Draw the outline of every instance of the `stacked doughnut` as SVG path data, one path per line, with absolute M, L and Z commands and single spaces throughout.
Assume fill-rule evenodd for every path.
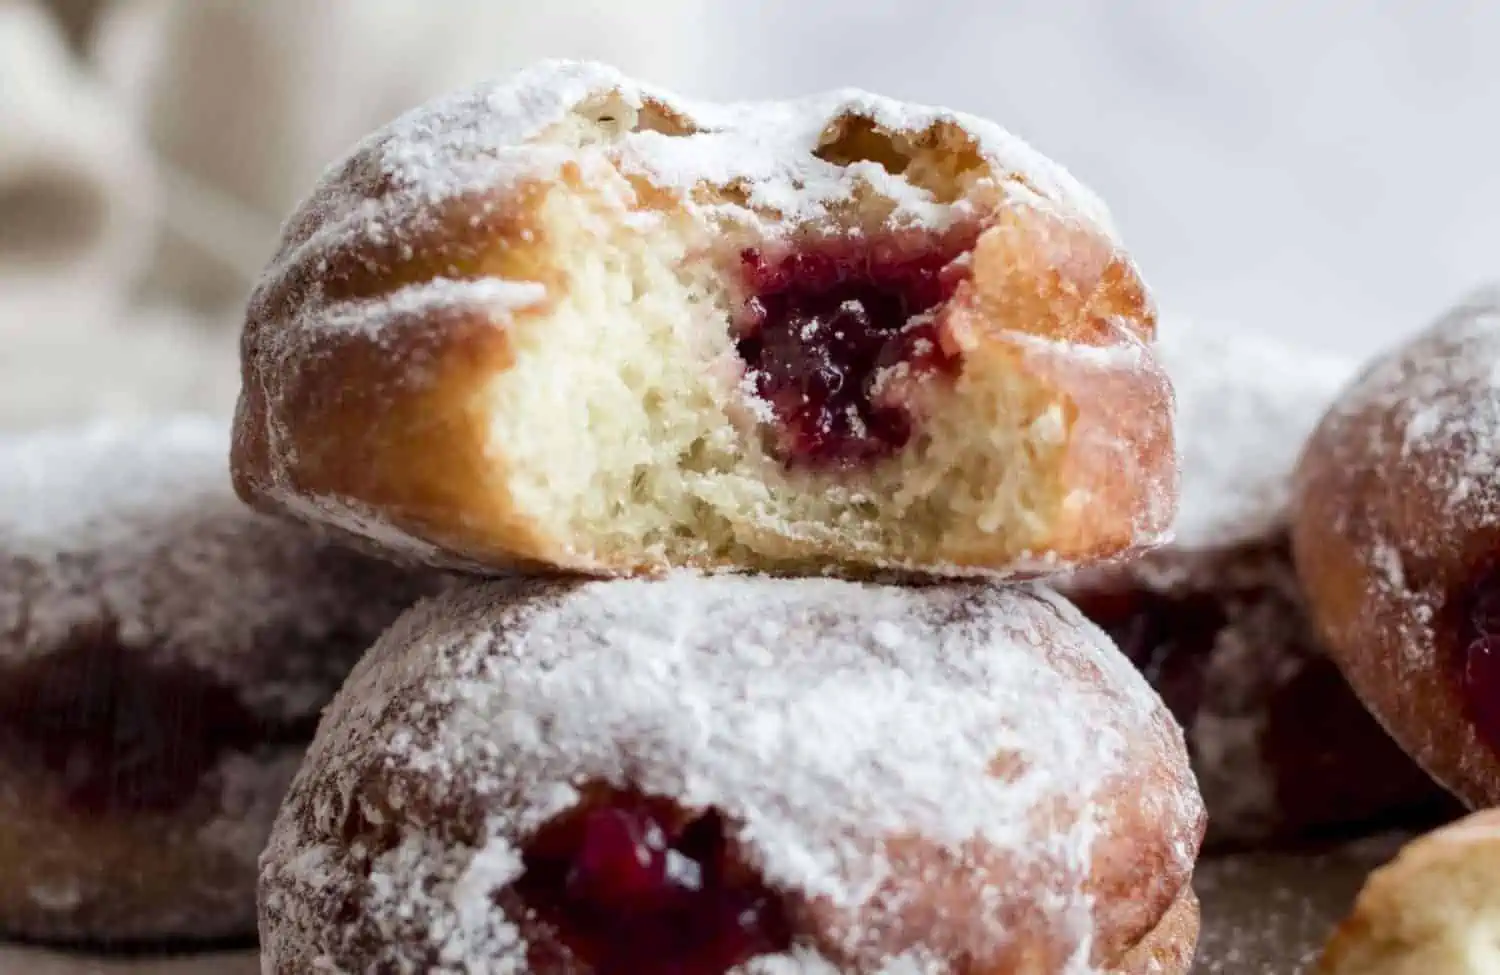
M 716 106 L 688 102 L 594 65 L 549 63 L 418 109 L 370 138 L 328 174 L 287 225 L 283 245 L 249 303 L 232 465 L 239 494 L 256 507 L 337 531 L 367 551 L 470 572 L 476 578 L 410 610 L 373 646 L 330 706 L 260 862 L 260 918 L 265 970 L 616 973 L 1185 972 L 1198 928 L 1190 880 L 1204 819 L 1181 732 L 1158 696 L 1102 632 L 1036 578 L 1137 554 L 1162 540 L 1177 507 L 1170 383 L 1152 355 L 1153 307 L 1101 204 L 1059 168 L 985 121 L 849 91 L 794 102 Z

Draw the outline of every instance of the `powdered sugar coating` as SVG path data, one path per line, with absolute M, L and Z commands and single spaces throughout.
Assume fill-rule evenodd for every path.
M 1190 874 L 1202 809 L 1185 767 L 1180 734 L 1140 678 L 1070 606 L 1039 590 L 975 585 L 905 588 L 816 580 L 671 575 L 663 580 L 475 585 L 424 604 L 402 619 L 361 664 L 328 715 L 262 860 L 262 928 L 269 971 L 360 970 L 369 958 L 434 971 L 525 971 L 541 933 L 505 889 L 521 873 L 520 844 L 543 823 L 573 806 L 587 783 L 628 787 L 725 814 L 740 855 L 787 898 L 803 929 L 791 955 L 752 962 L 746 972 L 943 972 L 943 950 L 1002 960 L 1031 949 L 1045 971 L 1087 972 L 1152 927 Z
M 1371 455 L 1374 463 L 1421 473 L 1424 492 L 1436 505 L 1433 531 L 1421 537 L 1385 540 L 1413 557 L 1433 557 L 1451 542 L 1447 529 L 1459 526 L 1478 528 L 1500 525 L 1500 489 L 1496 488 L 1495 471 L 1500 468 L 1500 287 L 1474 292 L 1412 344 L 1378 361 L 1368 369 L 1326 422 L 1326 441 L 1338 445 L 1341 425 L 1362 414 L 1378 411 L 1390 417 L 1384 427 L 1353 447 Z M 1384 550 L 1375 554 L 1392 586 L 1404 587 L 1399 556 Z
M 1167 316 L 1159 329 L 1155 352 L 1173 382 L 1177 400 L 1177 440 L 1181 469 L 1180 504 L 1171 547 L 1178 551 L 1212 550 L 1264 539 L 1284 529 L 1292 469 L 1306 439 L 1342 387 L 1352 379 L 1357 366 L 1353 361 L 1279 343 L 1251 331 L 1210 326 Z
M 1137 584 L 1151 591 L 1218 590 L 1229 596 L 1223 607 L 1229 615 L 1204 652 L 1205 696 L 1191 714 L 1181 714 L 1209 800 L 1214 827 L 1234 839 L 1260 838 L 1274 829 L 1280 814 L 1275 770 L 1268 764 L 1262 741 L 1278 689 L 1295 679 L 1307 662 L 1310 645 L 1299 591 L 1278 540 L 1284 536 L 1292 470 L 1304 442 L 1342 385 L 1353 375 L 1355 363 L 1287 346 L 1243 330 L 1212 327 L 1168 317 L 1159 329 L 1156 351 L 1173 382 L 1177 398 L 1177 440 L 1181 469 L 1180 504 L 1170 544 L 1103 585 Z M 1220 553 L 1247 544 L 1254 548 L 1240 565 Z
M 846 89 L 789 101 L 718 104 L 694 101 L 628 77 L 608 66 L 588 62 L 543 61 L 517 74 L 441 98 L 400 117 L 356 147 L 346 162 L 330 167 L 288 230 L 288 244 L 267 274 L 272 277 L 335 241 L 387 239 L 402 221 L 400 214 L 474 194 L 494 195 L 532 179 L 551 176 L 579 160 L 576 142 L 557 132 L 582 107 L 612 101 L 632 111 L 657 107 L 668 121 L 621 134 L 615 163 L 689 199 L 701 184 L 744 187 L 745 201 L 715 203 L 743 220 L 760 211 L 805 224 L 852 200 L 860 182 L 870 182 L 899 201 L 898 219 L 930 222 L 945 213 L 928 193 L 868 162 L 843 167 L 812 154 L 829 122 L 843 115 L 860 114 L 891 130 L 916 134 L 942 122 L 954 123 L 973 139 L 978 151 L 1012 192 L 1038 206 L 1054 206 L 1092 222 L 1102 233 L 1113 234 L 1112 220 L 1104 203 L 1063 169 L 994 123 L 956 111 L 904 103 L 859 90 Z M 385 192 L 373 199 L 358 190 L 370 185 L 372 175 Z
M 251 303 L 295 289 L 308 317 L 303 329 L 346 328 L 359 321 L 373 331 L 414 300 L 399 290 L 386 300 L 349 303 L 335 316 L 341 324 L 327 322 L 317 277 L 303 283 L 307 269 L 327 269 L 331 253 L 394 250 L 409 259 L 420 237 L 437 229 L 455 202 L 472 199 L 476 222 L 496 219 L 507 202 L 528 182 L 555 180 L 568 168 L 598 166 L 647 180 L 712 221 L 754 225 L 762 236 L 794 232 L 847 207 L 870 187 L 893 202 L 890 224 L 941 228 L 973 214 L 967 201 L 938 201 L 931 192 L 866 160 L 840 166 L 814 154 L 826 129 L 841 116 L 858 115 L 896 132 L 917 136 L 940 124 L 960 127 L 1008 198 L 1085 222 L 1113 240 L 1113 220 L 1101 200 L 1058 165 L 994 123 L 964 113 L 901 102 L 859 90 L 845 89 L 789 101 L 717 104 L 686 99 L 596 63 L 554 60 L 435 100 L 400 117 L 353 148 L 345 160 L 330 167 L 288 223 L 281 250 L 266 271 Z M 572 131 L 583 117 L 611 118 L 611 113 L 646 113 L 663 118 L 617 133 L 607 154 L 579 152 L 589 137 Z M 475 285 L 443 280 L 438 292 L 418 284 L 430 309 L 440 292 L 449 295 L 449 310 L 470 310 L 476 306 Z M 541 282 L 492 280 L 479 289 L 508 285 L 521 305 L 537 303 Z M 713 187 L 711 202 L 702 198 L 702 188 Z

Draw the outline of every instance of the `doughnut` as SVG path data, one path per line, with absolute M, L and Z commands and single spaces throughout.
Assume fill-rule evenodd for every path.
M 433 970 L 705 975 L 803 973 L 1185 971 L 1198 926 L 1190 879 L 1204 819 L 1179 729 L 1140 676 L 1072 606 L 1043 589 L 968 582 L 910 588 L 838 580 L 672 573 L 650 580 L 475 582 L 418 605 L 383 636 L 335 699 L 279 816 L 260 870 L 261 935 L 267 975 L 310 971 Z
M 608 577 L 690 568 L 881 576 L 1034 574 L 1130 553 L 1159 541 L 1176 508 L 1169 383 L 1151 356 L 1155 309 L 1102 204 L 1061 169 L 991 122 L 849 90 L 787 102 L 718 105 L 689 102 L 598 65 L 549 62 L 419 108 L 366 140 L 330 170 L 294 215 L 247 308 L 233 463 L 238 492 L 254 506 L 337 527 L 373 546 L 466 570 L 558 570 Z
M 1361 705 L 1317 639 L 1292 565 L 1287 525 L 1292 472 L 1303 443 L 1354 369 L 1348 363 L 1252 335 L 1171 319 L 1163 324 L 1157 350 L 1177 393 L 1177 441 L 1181 455 L 1181 504 L 1174 541 L 1132 564 L 1088 570 L 1069 577 L 1060 587 L 1141 668 L 1183 727 L 1209 815 L 1207 844 L 1212 848 L 1282 844 L 1387 821 L 1403 821 L 1446 806 L 1442 791 L 1406 757 Z
M 1358 896 L 1350 914 L 1330 938 L 1316 970 L 1321 975 L 1492 975 L 1500 971 L 1500 898 L 1493 880 L 1500 872 L 1500 810 L 1490 809 L 1473 814 L 1408 842 L 1392 862 L 1372 872 Z
M 0 440 L 0 933 L 33 940 L 90 943 L 245 937 L 255 933 L 255 862 L 323 707 L 360 654 L 401 611 L 432 588 L 433 573 L 386 566 L 344 551 L 299 525 L 275 521 L 243 507 L 232 491 L 227 471 L 228 423 L 187 416 L 47 431 Z
M 1374 361 L 1332 405 L 1304 451 L 1295 476 L 1294 556 L 1319 632 L 1353 688 L 1389 732 L 1432 776 L 1472 808 L 1500 804 L 1500 643 L 1500 578 L 1496 572 L 1500 536 L 1500 395 L 1493 380 L 1500 365 L 1500 289 L 1473 293 L 1418 336 Z

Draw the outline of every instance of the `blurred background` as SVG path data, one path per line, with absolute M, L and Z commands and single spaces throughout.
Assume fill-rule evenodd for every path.
M 227 409 L 235 396 L 234 340 L 240 303 L 276 239 L 279 221 L 325 165 L 365 132 L 437 92 L 548 56 L 595 57 L 684 92 L 715 98 L 772 97 L 849 84 L 992 116 L 1074 171 L 1107 199 L 1167 314 L 1284 336 L 1321 349 L 1366 355 L 1417 328 L 1496 269 L 1500 245 L 1500 61 L 1490 54 L 1500 36 L 1500 5 L 1472 0 L 1433 5 L 1163 0 L 892 0 L 633 0 L 626 2 L 457 0 L 0 0 L 0 426 L 185 405 Z

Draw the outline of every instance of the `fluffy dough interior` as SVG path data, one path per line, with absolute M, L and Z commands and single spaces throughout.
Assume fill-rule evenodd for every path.
M 515 326 L 513 363 L 486 390 L 494 455 L 506 458 L 506 480 L 515 503 L 556 540 L 587 540 L 592 555 L 606 560 L 642 552 L 676 564 L 757 558 L 795 569 L 831 547 L 856 560 L 881 565 L 962 559 L 965 551 L 990 561 L 997 547 L 1021 554 L 1046 537 L 1063 499 L 1060 469 L 1072 418 L 1066 402 L 1018 369 L 1007 369 L 994 350 L 967 357 L 958 378 L 932 377 L 911 395 L 916 430 L 906 447 L 866 468 L 845 472 L 790 468 L 769 454 L 765 442 L 768 407 L 749 390 L 732 340 L 731 301 L 721 273 L 704 254 L 713 246 L 686 217 L 652 213 L 621 220 L 619 209 L 636 191 L 624 176 L 589 174 L 590 193 L 552 192 L 542 206 L 541 223 L 569 284 L 550 315 Z

